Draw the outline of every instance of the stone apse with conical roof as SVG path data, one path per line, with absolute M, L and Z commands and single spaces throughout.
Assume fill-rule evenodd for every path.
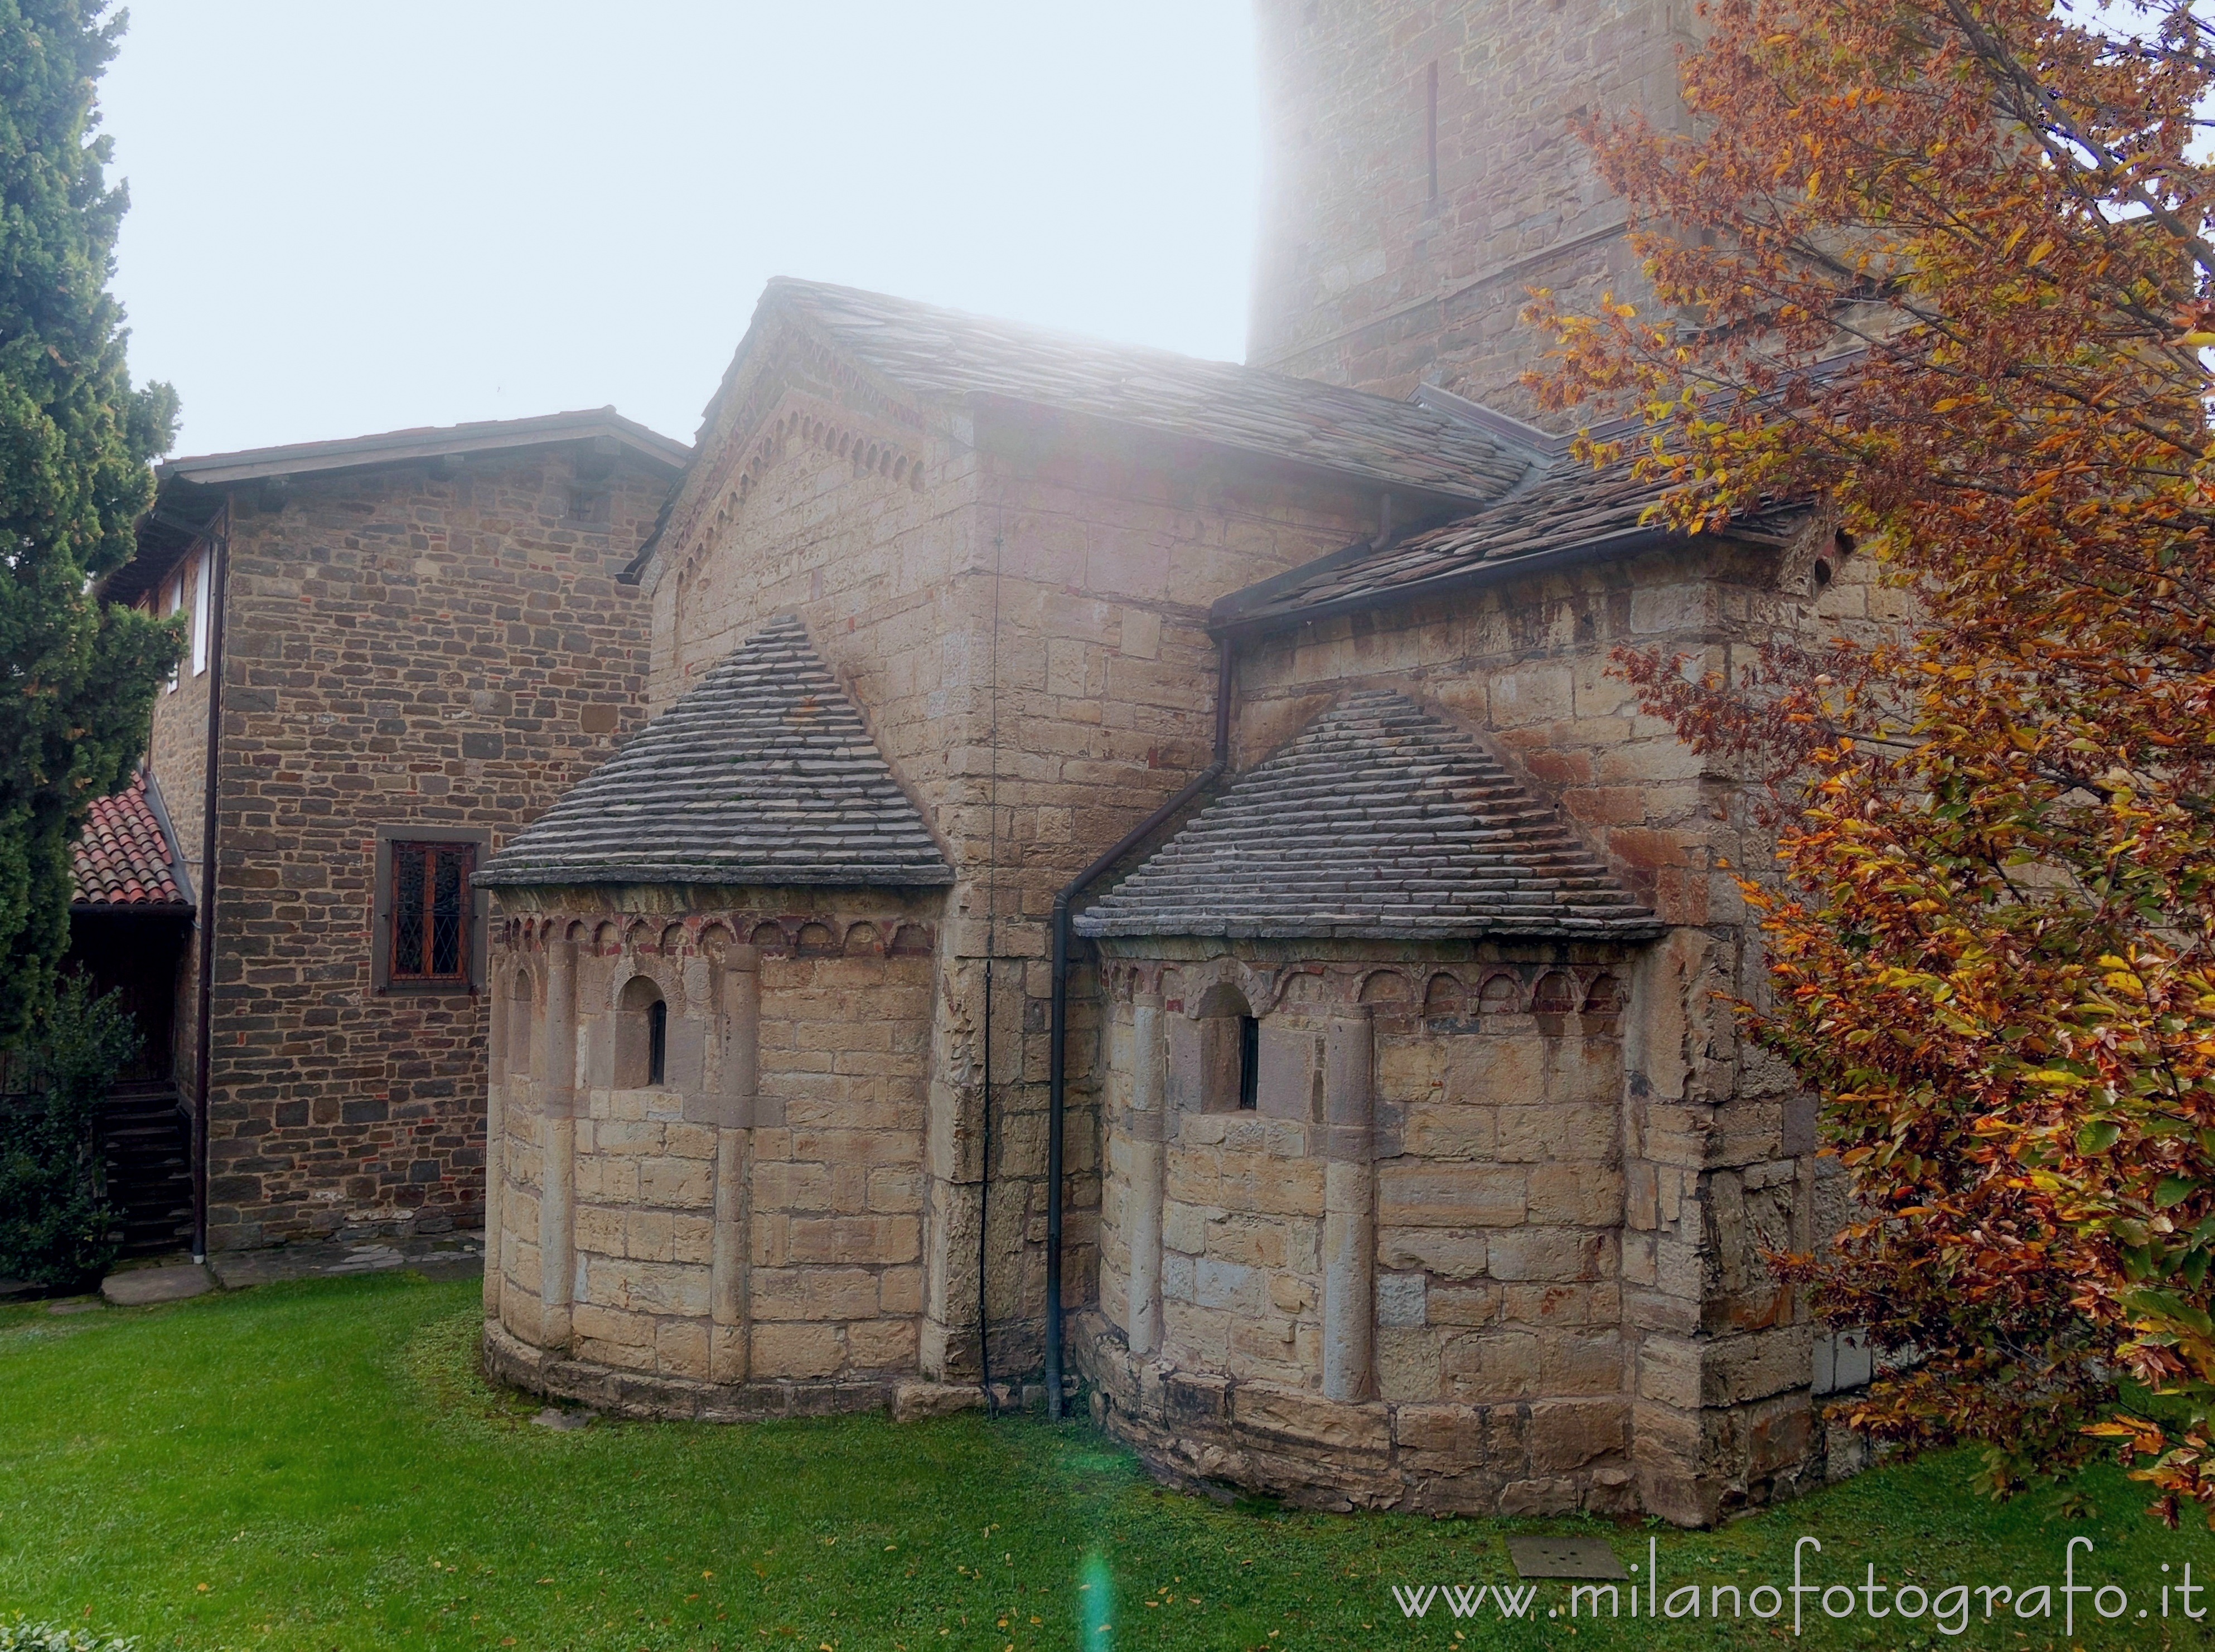
M 1410 400 L 1062 336 L 850 290 L 780 279 L 764 295 L 658 529 L 631 566 L 655 616 L 645 729 L 487 866 L 493 915 L 487 1360 L 512 1381 L 638 1414 L 737 1418 L 891 1404 L 903 1416 L 1021 1395 L 1046 1366 L 1048 1227 L 1058 1218 L 1068 1389 L 1169 1480 L 1255 1486 L 1310 1503 L 1520 1513 L 1648 1511 L 1696 1522 L 1816 1483 L 1858 1460 L 1814 1408 L 1852 1363 L 1762 1261 L 1831 1221 L 1807 1107 L 1782 1068 L 1743 1045 L 1719 997 L 1757 984 L 1759 953 L 1727 865 L 1759 854 L 1738 785 L 1641 714 L 1608 663 L 1618 646 L 1662 647 L 1721 670 L 1762 640 L 1855 622 L 1874 588 L 1804 512 L 1688 538 L 1648 523 L 1649 488 L 1572 463 L 1564 441 L 1440 390 Z M 1058 1201 L 1047 1175 L 1056 1102 L 1066 1131 Z M 1071 964 L 1057 1002 L 1055 930 Z

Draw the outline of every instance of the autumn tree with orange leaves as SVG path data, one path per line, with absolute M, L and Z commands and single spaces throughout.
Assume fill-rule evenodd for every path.
M 1891 1371 L 1850 1411 L 1856 1426 L 1911 1447 L 1982 1441 L 1994 1491 L 2071 1470 L 2110 1441 L 2157 1490 L 2155 1512 L 2174 1523 L 2184 1502 L 2215 1503 L 2215 482 L 2203 348 L 2215 343 L 2215 255 L 2205 224 L 2215 172 L 2194 156 L 2215 48 L 2189 9 L 2077 14 L 2032 0 L 1709 0 L 1703 42 L 1683 60 L 1690 132 L 1600 122 L 1584 134 L 1631 211 L 1655 299 L 1577 315 L 1542 293 L 1530 314 L 1561 340 L 1537 387 L 1553 407 L 1644 413 L 1644 436 L 1582 445 L 1593 462 L 1632 462 L 1671 486 L 1661 510 L 1684 528 L 1714 528 L 1763 499 L 1826 500 L 1850 540 L 1912 593 L 1916 624 L 1891 641 L 1771 646 L 1735 682 L 1688 682 L 1678 660 L 1619 655 L 1649 709 L 1766 789 L 1781 866 L 1742 869 L 1765 927 L 1774 994 L 1743 1013 L 1822 1098 L 1826 1147 L 1848 1166 L 1863 1217 L 1828 1249 L 1781 1262 L 1835 1324 L 1865 1325 Z

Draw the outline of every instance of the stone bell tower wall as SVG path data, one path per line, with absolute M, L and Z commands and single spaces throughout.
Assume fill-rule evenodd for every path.
M 1620 233 L 1623 208 L 1602 183 L 1571 125 L 1580 114 L 1645 114 L 1665 127 L 1682 120 L 1675 57 L 1692 23 L 1686 0 L 1258 0 L 1258 27 L 1267 170 L 1248 360 L 1251 365 L 1403 397 L 1426 381 L 1518 413 L 1531 411 L 1516 378 L 1542 354 L 1546 342 L 1517 319 L 1532 286 L 1578 293 L 1635 292 L 1637 268 Z

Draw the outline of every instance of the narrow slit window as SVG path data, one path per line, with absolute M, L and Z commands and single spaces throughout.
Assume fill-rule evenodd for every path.
M 1426 152 L 1428 199 L 1434 205 L 1439 195 L 1439 66 L 1434 59 L 1427 65 L 1426 80 L 1427 118 L 1427 149 Z
M 1242 1111 L 1256 1111 L 1258 1106 L 1259 1026 L 1258 1019 L 1250 1014 L 1239 1017 L 1239 1066 L 1238 1108 Z
M 660 989 L 651 977 L 642 974 L 632 976 L 624 985 L 617 1001 L 614 1087 L 628 1090 L 666 1084 L 668 1009 Z
M 391 860 L 390 976 L 394 982 L 466 982 L 469 977 L 470 877 L 474 870 L 475 846 L 464 843 L 394 842 Z

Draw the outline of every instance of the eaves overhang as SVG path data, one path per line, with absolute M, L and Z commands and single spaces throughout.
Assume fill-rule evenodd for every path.
M 306 478 L 414 465 L 460 467 L 477 457 L 542 448 L 577 447 L 604 467 L 628 459 L 675 483 L 690 462 L 691 449 L 605 407 L 521 419 L 404 430 L 341 440 L 297 444 L 166 460 L 156 467 L 156 500 L 137 524 L 138 548 L 132 560 L 101 581 L 98 593 L 105 599 L 131 604 L 152 590 L 208 531 L 234 491 L 245 487 L 277 488 Z

